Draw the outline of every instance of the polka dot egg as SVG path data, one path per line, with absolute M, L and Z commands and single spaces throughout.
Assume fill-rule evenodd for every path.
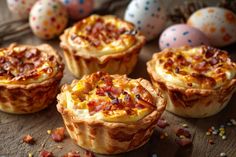
M 228 45 L 232 43 L 236 42 L 236 15 L 232 12 L 228 10 L 222 8 L 216 7 L 208 7 L 199 10 L 192 14 L 189 19 L 188 18 L 187 24 L 196 28 L 197 28 L 206 34 L 211 42 L 213 46 L 217 46 L 219 47 Z
M 51 39 L 57 36 L 63 31 L 67 24 L 68 20 L 66 8 L 64 7 L 62 3 L 56 0 L 40 0 L 35 3 L 35 4 L 32 9 L 31 8 L 29 23 L 30 21 L 30 26 L 34 34 L 40 38 L 45 39 Z
M 32 7 L 37 0 L 7 0 L 8 7 L 11 12 L 17 15 L 22 18 L 28 18 L 29 14 L 30 11 Z
M 159 39 L 159 46 L 162 51 L 165 48 L 175 47 L 188 46 L 208 45 L 209 45 L 209 41 L 205 34 L 201 32 L 201 31 L 197 29 L 192 27 L 185 24 L 178 24 L 169 27 L 165 30 L 164 30 Z
M 146 36 L 147 40 L 151 40 L 155 38 L 161 32 L 165 25 L 166 21 L 166 14 L 165 9 L 163 5 L 160 0 L 132 0 L 127 9 L 125 13 L 124 19 L 134 24 L 138 30 L 139 30 Z
M 78 20 L 87 16 L 92 12 L 94 4 L 94 1 L 92 0 L 62 0 L 60 1 L 64 4 L 68 11 L 69 15 L 72 19 Z

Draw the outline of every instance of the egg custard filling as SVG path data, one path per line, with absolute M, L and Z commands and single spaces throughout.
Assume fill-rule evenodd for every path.
M 144 88 L 137 80 L 127 78 L 126 76 L 110 75 L 106 73 L 101 72 L 99 73 L 95 73 L 89 76 L 84 77 L 80 80 L 73 81 L 71 85 L 64 87 L 65 91 L 66 103 L 65 102 L 66 108 L 73 110 L 80 118 L 84 119 L 88 119 L 101 120 L 109 122 L 123 122 L 125 123 L 138 121 L 156 109 L 156 103 L 153 97 L 149 91 Z
M 55 76 L 60 68 L 61 68 L 61 65 L 57 62 L 57 58 L 53 55 L 51 55 L 43 50 L 36 47 L 30 46 L 16 46 L 14 44 L 7 48 L 1 48 L 0 51 L 0 84 L 29 84 L 41 82 L 51 78 Z
M 226 51 L 220 50 L 212 47 L 206 46 L 200 46 L 194 48 L 186 47 L 165 49 L 164 51 L 154 56 L 155 66 L 155 70 L 159 77 L 167 81 L 171 84 L 187 88 L 217 89 L 218 88 L 232 80 L 236 75 L 236 64 L 231 61 Z
M 70 35 L 68 42 L 78 51 L 75 53 L 88 53 L 94 56 L 100 56 L 113 53 L 118 53 L 128 49 L 133 46 L 136 41 L 136 37 L 135 36 L 136 32 L 132 24 L 126 22 L 113 16 L 103 16 L 93 15 L 89 17 L 80 21 L 72 27 L 69 33 Z

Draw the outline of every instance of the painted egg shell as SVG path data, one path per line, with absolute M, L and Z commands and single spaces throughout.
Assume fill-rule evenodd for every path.
M 228 45 L 236 41 L 236 15 L 232 12 L 228 10 L 222 8 L 214 7 L 206 7 L 208 8 L 201 9 L 192 14 L 188 20 L 187 23 L 189 25 L 199 29 L 207 35 L 213 46 L 217 46 L 219 47 Z
M 22 18 L 28 18 L 30 11 L 32 7 L 37 0 L 7 0 L 8 7 L 11 12 L 17 15 Z
M 160 0 L 132 0 L 128 7 L 127 7 L 124 18 L 125 20 L 130 22 L 134 24 L 138 30 L 139 30 L 145 35 L 147 40 L 151 40 L 155 38 L 163 29 L 165 25 L 166 21 L 166 14 L 165 9 L 163 5 Z
M 201 31 L 197 29 L 192 27 L 185 24 L 178 24 L 169 27 L 165 30 L 164 30 L 159 39 L 159 46 L 162 51 L 165 48 L 175 47 L 188 46 L 208 45 L 209 45 L 209 41 L 205 34 L 201 32 Z
M 60 1 L 64 4 L 68 11 L 69 15 L 72 19 L 78 20 L 87 16 L 93 11 L 94 1 L 92 0 L 62 0 Z
M 40 1 L 36 2 L 32 9 L 31 9 L 29 22 L 32 30 L 34 34 L 40 38 L 45 39 L 50 39 L 59 35 L 64 29 L 65 28 L 68 21 L 67 13 L 66 9 L 62 3 L 56 0 L 38 0 Z

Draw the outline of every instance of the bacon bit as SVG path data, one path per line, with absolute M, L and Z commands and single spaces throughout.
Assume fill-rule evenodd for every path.
M 219 62 L 218 58 L 214 57 L 210 60 L 210 63 L 212 66 L 218 64 L 216 63 L 220 63 Z
M 176 143 L 180 145 L 181 146 L 186 147 L 187 146 L 191 146 L 192 144 L 192 140 L 188 138 L 177 138 L 176 141 Z
M 119 104 L 119 99 L 118 98 L 114 98 L 111 102 L 114 106 L 115 105 Z
M 211 58 L 214 54 L 214 53 L 208 50 L 205 52 L 205 58 Z
M 164 119 L 159 119 L 157 123 L 157 126 L 161 128 L 162 129 L 166 128 L 168 125 L 169 127 L 169 123 Z
M 56 129 L 52 131 L 51 135 L 52 139 L 56 142 L 60 142 L 64 140 L 65 136 L 65 128 L 63 127 L 58 127 L 60 128 L 56 128 Z
M 196 78 L 198 81 L 203 82 L 212 87 L 213 86 L 215 86 L 216 82 L 213 78 L 203 75 L 205 74 L 192 73 L 191 76 Z
M 212 139 L 208 139 L 208 143 L 212 145 L 214 144 L 214 141 Z
M 174 64 L 173 60 L 169 59 L 164 63 L 164 68 L 168 68 L 172 67 L 173 63 Z
M 176 136 L 180 137 L 181 135 L 187 138 L 191 138 L 191 134 L 188 130 L 183 128 L 179 128 L 178 130 L 177 128 L 176 135 Z
M 85 155 L 87 157 L 95 157 L 95 155 L 90 151 L 86 150 Z
M 23 137 L 23 142 L 29 144 L 34 144 L 35 142 L 32 136 L 28 134 L 29 135 L 27 135 Z
M 78 151 L 72 151 L 74 152 L 70 152 L 63 156 L 64 157 L 80 157 L 80 155 Z
M 190 64 L 185 58 L 183 55 L 178 55 L 177 58 L 177 62 L 181 65 L 186 66 Z
M 42 157 L 54 157 L 53 153 L 46 150 L 43 150 L 41 151 L 39 156 Z
M 148 108 L 153 107 L 151 108 L 155 108 L 155 106 L 147 101 L 143 100 L 139 94 L 138 93 L 135 97 L 137 98 L 138 102 L 138 104 L 140 104 Z
M 207 63 L 208 65 L 207 61 L 203 60 L 203 61 L 197 64 L 195 64 L 193 68 L 196 70 L 201 72 L 202 71 L 208 70 L 207 69 Z

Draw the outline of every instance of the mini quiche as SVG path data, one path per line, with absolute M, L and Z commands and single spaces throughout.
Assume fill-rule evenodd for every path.
M 64 52 L 65 59 L 69 69 L 76 77 L 80 78 L 86 74 L 90 74 L 97 71 L 103 71 L 107 72 L 111 74 L 129 74 L 137 63 L 138 54 L 145 42 L 145 37 L 141 33 L 137 31 L 132 24 L 113 16 L 107 16 L 91 15 L 91 16 L 82 20 L 77 23 L 72 27 L 65 30 L 64 34 L 60 37 L 61 41 L 60 45 Z
M 74 80 L 71 85 L 64 85 L 61 92 L 58 96 L 58 103 L 57 108 L 64 120 L 65 125 L 71 137 L 79 146 L 97 153 L 106 154 L 115 154 L 129 151 L 137 148 L 145 144 L 149 139 L 158 120 L 165 108 L 166 102 L 162 95 L 154 90 L 149 82 L 143 79 L 130 79 L 125 76 L 127 75 L 110 75 L 104 72 L 98 72 L 90 75 L 86 75 L 80 80 Z
M 37 46 L 23 45 L 12 44 L 6 48 L 0 48 L 0 110 L 5 112 L 12 113 L 22 114 L 31 113 L 41 110 L 48 106 L 55 98 L 58 90 L 60 81 L 63 75 L 64 66 L 62 63 L 61 59 L 53 48 L 46 44 L 41 45 Z
M 224 108 L 230 99 L 236 87 L 236 64 L 229 59 L 227 52 L 208 46 L 200 46 L 198 47 L 189 47 L 171 48 L 165 49 L 161 52 L 154 54 L 152 59 L 147 64 L 147 70 L 151 77 L 152 82 L 155 88 L 161 89 L 162 93 L 167 97 L 167 110 L 176 114 L 184 117 L 201 118 L 210 116 L 216 114 Z

